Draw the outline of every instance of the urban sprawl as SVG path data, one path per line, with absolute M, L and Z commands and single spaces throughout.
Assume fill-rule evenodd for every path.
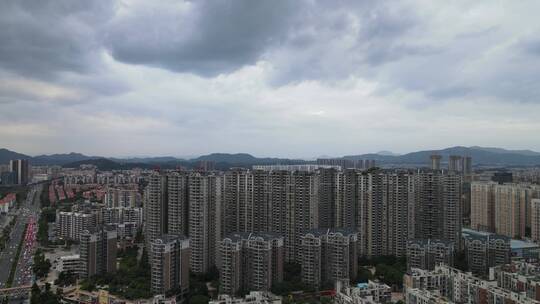
M 332 303 L 345 304 L 394 303 L 420 304 L 429 303 L 540 303 L 540 170 L 536 168 L 482 168 L 473 166 L 473 159 L 465 155 L 452 155 L 446 159 L 434 153 L 424 167 L 399 169 L 378 167 L 374 160 L 319 159 L 312 164 L 290 165 L 262 165 L 218 171 L 211 161 L 200 162 L 195 169 L 155 170 L 139 169 L 104 171 L 93 165 L 65 168 L 58 166 L 34 166 L 27 160 L 19 159 L 0 166 L 0 200 L 1 248 L 0 300 L 11 301 L 30 299 L 35 303 L 204 303 L 222 304 L 265 303 Z

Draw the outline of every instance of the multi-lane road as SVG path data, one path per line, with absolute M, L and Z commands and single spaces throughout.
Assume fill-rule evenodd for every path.
M 12 265 L 16 257 L 18 247 L 22 239 L 24 239 L 22 248 L 17 265 L 14 278 L 11 287 L 22 286 L 31 284 L 32 278 L 32 272 L 31 267 L 33 255 L 35 247 L 35 235 L 37 232 L 37 219 L 39 218 L 40 206 L 40 197 L 42 189 L 42 185 L 33 185 L 30 190 L 25 201 L 16 212 L 16 223 L 12 229 L 10 239 L 6 247 L 0 254 L 0 288 L 6 288 L 7 283 Z M 27 233 L 24 234 L 27 223 L 28 225 Z

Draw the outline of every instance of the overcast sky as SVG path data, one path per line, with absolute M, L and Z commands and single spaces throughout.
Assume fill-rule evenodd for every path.
M 460 145 L 475 145 L 540 150 L 540 1 L 411 1 L 220 1 L 148 1 L 0 0 L 0 146 L 28 154 L 75 152 L 108 156 L 165 155 L 182 156 L 221 152 L 245 152 L 260 156 L 308 157 L 355 154 L 385 150 L 404 152 Z

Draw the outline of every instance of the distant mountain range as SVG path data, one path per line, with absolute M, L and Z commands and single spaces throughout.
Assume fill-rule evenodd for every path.
M 192 168 L 200 161 L 213 161 L 216 165 L 216 169 L 227 169 L 231 167 L 249 167 L 253 165 L 286 164 L 302 164 L 315 162 L 297 159 L 277 158 L 258 158 L 246 153 L 231 154 L 225 153 L 214 153 L 187 160 L 170 156 L 158 157 L 114 158 L 109 158 L 97 156 L 89 156 L 78 153 L 43 155 L 33 157 L 5 149 L 0 149 L 0 164 L 6 164 L 12 159 L 29 159 L 32 165 L 58 165 L 66 167 L 77 167 L 83 164 L 93 164 L 102 170 L 125 169 L 136 167 L 143 168 L 170 168 L 183 167 Z M 473 146 L 469 147 L 458 146 L 439 150 L 430 150 L 414 152 L 400 155 L 387 151 L 383 151 L 376 153 L 343 156 L 343 158 L 352 160 L 371 159 L 382 165 L 415 165 L 426 166 L 429 162 L 429 156 L 435 153 L 443 156 L 443 162 L 447 161 L 449 155 L 459 155 L 472 157 L 474 165 L 515 166 L 540 166 L 540 153 L 528 150 L 507 150 L 499 148 Z

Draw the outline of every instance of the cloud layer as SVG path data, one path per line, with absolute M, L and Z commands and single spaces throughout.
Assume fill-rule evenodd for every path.
M 536 83 L 540 73 L 540 41 L 537 36 L 540 26 L 535 14 L 540 5 L 537 1 L 463 1 L 441 2 L 415 0 L 391 1 L 209 1 L 23 1 L 7 0 L 0 3 L 0 140 L 5 147 L 31 154 L 74 151 L 97 155 L 190 155 L 214 152 L 248 152 L 260 155 L 303 157 L 350 154 L 386 150 L 399 152 L 456 145 L 483 145 L 540 150 L 539 132 L 540 88 Z

